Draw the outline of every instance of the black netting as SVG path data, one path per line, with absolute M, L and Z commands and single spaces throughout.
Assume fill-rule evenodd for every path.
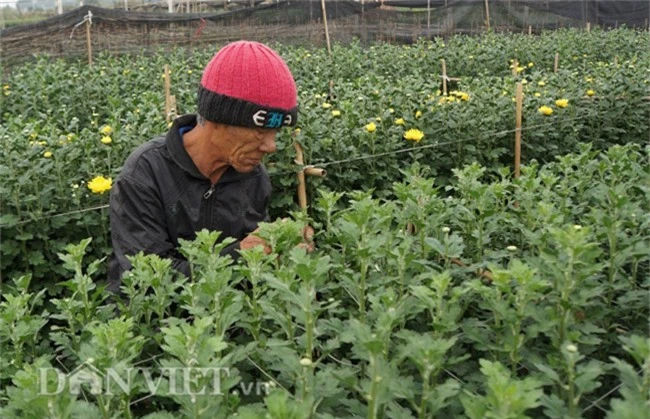
M 89 12 L 93 15 L 91 33 L 93 51 L 107 51 L 119 53 L 180 46 L 194 46 L 200 44 L 219 44 L 239 39 L 315 45 L 324 46 L 325 39 L 320 0 L 281 1 L 255 1 L 256 7 L 249 7 L 250 1 L 239 1 L 235 6 L 237 10 L 226 9 L 223 4 L 207 1 L 192 2 L 194 13 L 168 13 L 164 10 L 152 11 L 114 10 L 85 6 L 37 23 L 0 30 L 0 55 L 4 66 L 27 59 L 34 54 L 47 53 L 53 56 L 82 55 L 86 50 L 85 28 L 81 26 L 73 30 Z M 408 43 L 420 37 L 446 36 L 456 33 L 477 33 L 485 31 L 487 14 L 484 0 L 387 0 L 382 2 L 372 1 L 326 0 L 326 8 L 331 40 L 345 42 L 356 38 L 364 42 L 382 41 Z M 509 0 L 489 0 L 490 28 L 495 31 L 530 31 L 534 33 L 564 27 L 583 27 L 589 22 L 592 26 L 613 27 L 623 25 L 638 28 L 647 28 L 650 11 L 650 1 L 609 1 L 591 0 L 569 1 Z

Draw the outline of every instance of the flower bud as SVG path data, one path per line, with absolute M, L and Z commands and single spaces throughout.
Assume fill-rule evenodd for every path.
M 308 367 L 312 365 L 312 361 L 308 358 L 302 358 L 300 361 L 300 365 L 304 367 Z

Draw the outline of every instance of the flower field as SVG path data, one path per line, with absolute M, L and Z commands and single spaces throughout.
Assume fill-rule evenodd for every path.
M 650 407 L 650 355 L 648 290 L 650 286 L 649 139 L 650 38 L 647 32 L 618 29 L 610 31 L 558 31 L 537 36 L 487 34 L 479 38 L 455 37 L 405 46 L 336 45 L 331 58 L 322 50 L 275 46 L 291 67 L 298 84 L 300 109 L 297 129 L 280 134 L 277 152 L 266 161 L 273 185 L 272 216 L 291 220 L 264 224 L 260 234 L 273 248 L 272 255 L 249 249 L 237 263 L 220 256 L 215 233 L 204 232 L 180 249 L 192 264 L 193 280 L 175 277 L 167 260 L 139 255 L 124 280 L 125 300 L 114 300 L 101 290 L 110 244 L 107 215 L 108 194 L 126 156 L 141 143 L 165 131 L 163 66 L 168 63 L 180 114 L 193 112 L 200 71 L 215 51 L 179 51 L 127 57 L 97 56 L 92 70 L 86 62 L 38 59 L 32 64 L 6 70 L 2 85 L 0 137 L 1 187 L 0 414 L 2 418 L 44 417 L 253 418 L 407 418 L 456 417 L 643 418 Z M 326 168 L 328 177 L 309 180 L 309 211 L 297 211 L 293 139 L 304 145 L 306 163 Z M 521 177 L 512 177 L 516 82 L 524 85 Z M 70 378 L 89 370 L 103 378 L 101 392 L 86 384 L 76 390 Z M 316 252 L 308 253 L 297 247 L 304 224 L 315 226 Z M 447 96 L 441 85 L 441 58 L 451 79 Z

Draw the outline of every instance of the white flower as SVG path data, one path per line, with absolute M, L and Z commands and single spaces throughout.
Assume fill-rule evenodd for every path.
M 578 231 L 582 229 L 582 226 L 581 225 L 577 225 L 577 224 L 573 226 L 574 230 Z
M 446 234 L 450 233 L 450 231 L 451 231 L 449 227 L 443 227 L 442 230 L 442 232 Z
M 578 350 L 577 346 L 573 344 L 569 344 L 568 346 L 567 344 L 566 350 L 571 353 L 576 353 Z
M 508 247 L 507 245 L 507 250 L 511 252 L 515 252 L 517 249 L 517 247 L 513 245 L 509 245 Z

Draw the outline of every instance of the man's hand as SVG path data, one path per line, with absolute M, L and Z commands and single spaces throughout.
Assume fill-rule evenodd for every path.
M 314 246 L 313 238 L 314 234 L 314 229 L 308 225 L 303 228 L 302 234 L 303 238 L 303 242 L 297 245 L 297 247 L 305 249 L 309 253 L 313 251 L 315 247 Z
M 253 248 L 259 246 L 263 246 L 265 255 L 271 254 L 272 250 L 263 239 L 255 234 L 260 230 L 258 228 L 240 241 L 240 249 L 245 250 Z
M 240 241 L 240 249 L 244 250 L 253 248 L 259 246 L 263 246 L 265 254 L 269 255 L 272 251 L 271 247 L 267 244 L 265 240 L 255 234 L 260 230 L 258 228 Z M 302 229 L 302 242 L 296 246 L 305 249 L 309 253 L 313 251 L 315 247 L 313 242 L 314 230 L 311 226 L 307 225 Z M 284 222 L 287 219 L 283 219 Z

